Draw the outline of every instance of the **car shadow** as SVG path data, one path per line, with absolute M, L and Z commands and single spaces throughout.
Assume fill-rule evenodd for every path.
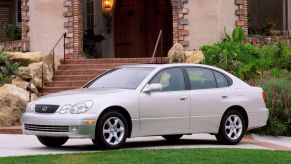
M 181 139 L 175 142 L 170 142 L 165 140 L 151 141 L 143 141 L 131 142 L 127 142 L 124 147 L 127 148 L 142 148 L 159 147 L 164 147 L 181 146 L 189 146 L 214 145 L 219 145 L 216 140 L 206 140 L 188 139 Z
M 214 146 L 219 146 L 219 142 L 218 144 L 216 140 L 210 140 L 190 139 L 180 139 L 179 141 L 173 142 L 169 142 L 163 139 L 159 139 L 161 140 L 157 140 L 149 141 L 150 140 L 142 141 L 132 141 L 126 142 L 124 146 L 123 145 L 123 149 L 148 149 L 174 147 L 185 147 L 206 146 L 210 147 Z M 44 147 L 40 148 L 35 148 L 38 149 L 55 150 L 67 152 L 80 152 L 101 151 L 101 150 L 96 148 L 93 144 L 87 144 L 83 145 L 65 145 L 59 148 L 48 148 Z

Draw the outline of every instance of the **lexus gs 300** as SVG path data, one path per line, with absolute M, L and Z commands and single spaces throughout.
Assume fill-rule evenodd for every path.
M 123 146 L 127 138 L 146 136 L 161 136 L 169 141 L 176 141 L 184 135 L 199 133 L 208 133 L 216 136 L 218 142 L 222 144 L 236 144 L 240 142 L 247 130 L 261 127 L 266 125 L 269 113 L 265 104 L 266 98 L 262 89 L 258 87 L 253 87 L 227 72 L 211 66 L 191 64 L 170 64 L 160 65 L 146 64 L 117 67 L 95 78 L 80 89 L 67 91 L 53 94 L 39 98 L 29 103 L 27 108 L 21 119 L 23 134 L 35 135 L 42 144 L 49 147 L 59 147 L 66 143 L 69 138 L 91 138 L 95 146 L 102 149 L 115 149 Z

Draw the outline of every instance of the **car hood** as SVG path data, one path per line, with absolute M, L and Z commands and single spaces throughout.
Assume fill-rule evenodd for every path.
M 124 92 L 132 92 L 132 90 L 122 89 L 110 89 L 106 88 L 98 89 L 82 88 L 84 89 L 80 89 L 70 90 L 62 92 L 56 93 L 41 97 L 33 101 L 33 103 L 40 104 L 56 104 L 60 105 L 67 104 L 77 103 L 82 101 L 99 99 L 104 98 L 107 96 L 111 95 L 120 94 Z

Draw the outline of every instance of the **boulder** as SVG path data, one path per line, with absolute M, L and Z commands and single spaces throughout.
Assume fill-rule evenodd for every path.
M 190 63 L 197 64 L 201 62 L 205 59 L 202 51 L 198 50 L 196 51 L 188 51 L 184 52 L 186 53 L 186 59 L 185 63 Z
M 181 44 L 177 43 L 175 44 L 174 44 L 172 48 L 169 50 L 168 55 L 169 59 L 169 63 L 181 63 L 185 62 L 186 58 L 186 57 L 185 53 L 184 48 Z
M 21 67 L 22 66 L 27 66 L 32 63 L 35 63 L 43 61 L 46 57 L 47 59 L 47 55 L 45 55 L 40 52 L 29 52 L 25 53 L 19 52 L 5 52 L 6 57 L 7 56 L 10 61 L 19 63 Z
M 25 81 L 22 79 L 18 77 L 12 80 L 12 85 L 14 85 L 18 87 L 29 91 L 28 88 L 29 90 L 29 82 Z M 37 94 L 38 92 L 38 91 L 35 85 L 32 83 L 31 86 L 32 92 Z
M 45 60 L 44 60 L 52 71 L 53 71 L 53 66 L 54 66 L 54 70 L 57 70 L 59 65 L 61 64 L 60 59 L 57 55 L 53 56 L 53 54 L 50 54 L 46 56 Z M 53 64 L 54 61 L 54 65 Z
M 33 81 L 34 85 L 39 89 L 42 88 L 42 71 L 41 67 L 43 63 L 44 62 L 40 62 L 38 63 L 33 63 L 28 65 L 28 67 L 19 67 L 19 71 L 18 76 L 22 79 L 29 81 L 35 76 L 34 80 Z M 53 73 L 52 69 L 46 62 L 43 67 L 43 72 L 44 78 L 43 76 L 44 84 L 46 84 L 51 81 L 52 81 Z
M 4 86 L 0 88 L 0 127 L 3 126 L 11 126 L 19 124 L 20 120 L 21 114 L 26 108 L 27 105 L 29 101 L 29 92 L 24 89 L 18 87 L 14 85 L 9 84 L 5 84 Z M 34 94 L 32 94 L 32 100 L 38 97 Z
M 32 63 L 37 63 L 45 61 L 47 61 L 48 65 L 52 68 L 53 64 L 53 55 L 51 54 L 44 54 L 40 52 L 28 52 L 24 53 L 20 52 L 5 52 L 5 54 L 10 61 L 19 63 L 20 65 L 25 67 Z M 56 55 L 55 54 L 54 61 L 55 65 L 55 69 L 57 69 L 60 64 L 60 58 Z

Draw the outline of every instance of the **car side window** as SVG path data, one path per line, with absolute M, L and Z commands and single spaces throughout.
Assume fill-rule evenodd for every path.
M 214 71 L 215 77 L 217 82 L 218 88 L 222 88 L 230 86 L 228 84 L 227 78 L 222 74 L 218 72 Z
M 212 70 L 201 68 L 186 68 L 187 73 L 190 80 L 191 90 L 207 89 L 216 88 L 217 88 L 217 86 L 215 78 Z
M 169 68 L 171 69 L 166 69 L 162 71 L 155 76 L 150 83 L 151 84 L 162 84 L 163 89 L 162 90 L 163 92 L 172 91 L 181 91 L 186 89 L 185 84 L 185 82 L 183 72 L 181 68 Z

